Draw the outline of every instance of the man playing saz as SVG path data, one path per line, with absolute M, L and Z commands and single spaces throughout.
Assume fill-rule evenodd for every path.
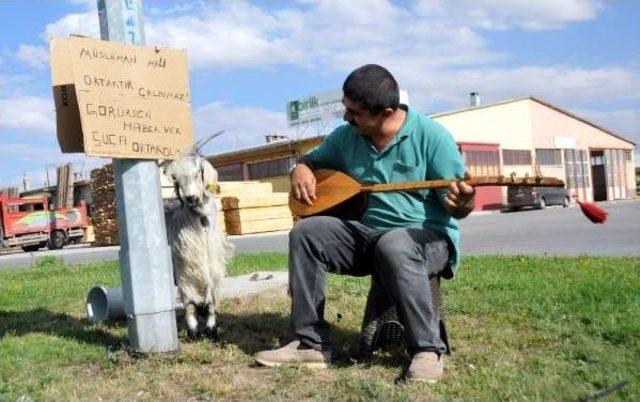
M 442 354 L 447 350 L 435 321 L 429 282 L 430 278 L 437 275 L 449 279 L 455 275 L 459 259 L 459 233 L 456 219 L 464 218 L 474 209 L 474 188 L 463 181 L 454 182 L 445 190 L 372 193 L 360 218 L 352 220 L 329 216 L 312 216 L 298 222 L 289 235 L 289 265 L 291 298 L 291 321 L 295 340 L 280 349 L 256 353 L 256 361 L 265 366 L 295 365 L 313 367 L 327 367 L 331 359 L 331 343 L 328 323 L 324 319 L 326 273 L 360 276 L 371 275 L 394 303 L 405 331 L 406 345 L 411 358 L 406 379 L 436 382 L 443 374 Z M 369 64 L 358 68 L 349 75 L 343 85 L 344 120 L 348 123 L 334 130 L 320 146 L 300 158 L 291 175 L 292 192 L 296 198 L 310 204 L 316 199 L 314 169 L 332 169 L 346 173 L 360 183 L 383 183 L 440 179 L 465 178 L 465 169 L 462 158 L 452 137 L 442 126 L 400 102 L 398 84 L 389 71 L 378 65 Z

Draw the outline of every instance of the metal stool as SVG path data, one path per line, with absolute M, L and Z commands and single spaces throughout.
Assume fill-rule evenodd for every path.
M 360 334 L 359 351 L 361 357 L 370 358 L 374 351 L 392 346 L 405 346 L 404 328 L 401 323 L 394 304 L 373 278 L 367 300 Z M 450 349 L 444 319 L 442 305 L 442 296 L 440 290 L 440 276 L 435 276 L 430 279 L 430 285 L 433 305 L 435 313 L 434 319 L 439 324 L 440 336 L 446 347 L 446 353 L 450 355 Z

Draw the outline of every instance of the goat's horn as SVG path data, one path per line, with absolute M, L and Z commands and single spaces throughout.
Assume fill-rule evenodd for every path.
M 222 130 L 200 140 L 194 144 L 194 149 L 197 153 L 198 152 L 210 141 L 215 138 L 224 133 L 224 130 Z
M 203 146 L 211 140 L 225 132 L 223 131 L 225 130 L 221 130 L 207 137 L 201 139 L 195 142 L 183 155 L 189 155 L 189 154 L 193 155 L 198 154 Z

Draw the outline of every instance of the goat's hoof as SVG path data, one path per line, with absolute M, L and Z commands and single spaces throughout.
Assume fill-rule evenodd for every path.
M 195 329 L 187 329 L 187 333 L 190 340 L 193 341 L 197 340 L 198 336 L 198 332 L 197 328 Z
M 218 327 L 216 326 L 209 328 L 208 326 L 205 330 L 205 334 L 209 339 L 213 341 L 217 341 L 219 338 Z

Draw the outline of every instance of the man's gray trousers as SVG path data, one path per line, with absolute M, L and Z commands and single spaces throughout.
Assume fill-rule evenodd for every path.
M 443 271 L 449 261 L 449 245 L 442 234 L 426 228 L 370 229 L 357 221 L 345 220 L 327 216 L 308 217 L 298 222 L 289 234 L 289 279 L 292 301 L 291 319 L 294 332 L 297 338 L 306 345 L 318 349 L 329 349 L 331 344 L 328 324 L 324 319 L 326 277 L 328 272 L 354 276 L 372 275 L 372 280 L 378 281 L 394 302 L 406 333 L 407 348 L 410 352 L 431 351 L 442 354 L 447 348 L 440 338 L 439 325 L 435 321 L 429 279 Z

